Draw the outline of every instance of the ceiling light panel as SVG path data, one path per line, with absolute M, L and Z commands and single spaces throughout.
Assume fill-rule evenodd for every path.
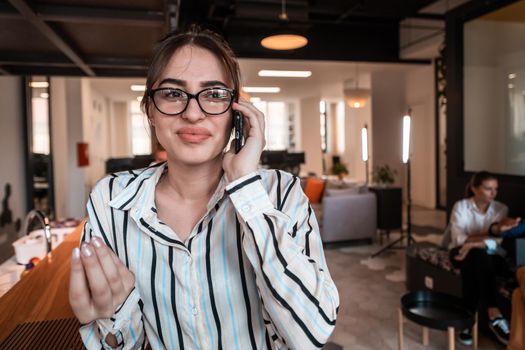
M 264 77 L 286 77 L 305 78 L 309 77 L 313 74 L 312 73 L 311 71 L 300 71 L 280 70 L 260 70 L 258 73 L 259 76 Z
M 278 87 L 243 87 L 243 91 L 247 93 L 278 93 L 280 92 L 280 88 Z

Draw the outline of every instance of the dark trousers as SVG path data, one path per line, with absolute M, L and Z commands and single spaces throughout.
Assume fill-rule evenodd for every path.
M 465 305 L 474 313 L 482 303 L 488 307 L 497 307 L 497 285 L 496 276 L 507 276 L 510 272 L 507 261 L 502 257 L 498 255 L 488 255 L 484 249 L 471 249 L 463 261 L 458 261 L 453 257 L 457 256 L 461 247 L 458 247 L 451 250 L 450 255 L 450 259 L 454 267 L 460 269 L 462 278 L 463 298 Z

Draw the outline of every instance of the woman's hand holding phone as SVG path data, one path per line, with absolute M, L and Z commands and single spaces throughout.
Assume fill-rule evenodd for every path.
M 233 181 L 252 172 L 257 170 L 261 154 L 265 144 L 265 138 L 264 134 L 265 124 L 264 114 L 243 98 L 240 98 L 239 102 L 234 102 L 232 107 L 234 111 L 238 111 L 242 113 L 244 117 L 244 144 L 241 150 L 235 154 L 235 138 L 231 143 L 229 151 L 225 155 L 223 161 L 223 168 L 229 181 Z

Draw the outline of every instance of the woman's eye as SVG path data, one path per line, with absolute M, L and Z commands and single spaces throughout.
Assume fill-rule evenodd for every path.
M 222 99 L 227 97 L 227 91 L 223 90 L 210 90 L 205 93 L 205 97 L 207 98 L 214 99 Z
M 164 92 L 164 96 L 170 98 L 178 98 L 182 97 L 182 95 L 180 91 L 174 90 L 165 90 Z

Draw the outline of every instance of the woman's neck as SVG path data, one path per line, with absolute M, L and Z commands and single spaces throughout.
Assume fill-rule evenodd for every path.
M 476 206 L 482 213 L 486 213 L 490 204 L 490 202 L 488 202 L 481 200 L 477 199 L 474 197 L 473 196 L 473 200 Z
M 168 159 L 168 170 L 166 176 L 164 176 L 164 185 L 167 191 L 175 196 L 178 200 L 195 202 L 196 201 L 208 201 L 213 194 L 223 174 L 222 165 L 222 157 L 219 157 L 204 164 L 196 165 L 191 165 L 185 164 L 172 160 Z

